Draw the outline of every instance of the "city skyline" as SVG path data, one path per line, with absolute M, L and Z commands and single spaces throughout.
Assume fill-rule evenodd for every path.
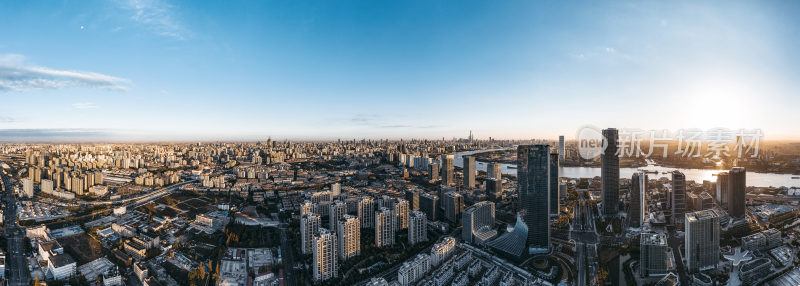
M 570 137 L 583 124 L 650 129 L 711 128 L 763 128 L 766 140 L 800 140 L 791 123 L 800 119 L 790 108 L 798 103 L 796 78 L 800 75 L 796 47 L 800 23 L 789 11 L 797 11 L 798 3 L 784 2 L 769 6 L 741 2 L 671 3 L 639 2 L 597 3 L 583 2 L 551 4 L 455 2 L 429 3 L 304 3 L 248 2 L 210 4 L 155 1 L 87 2 L 0 2 L 0 90 L 0 140 L 5 141 L 188 141 L 291 139 L 300 140 L 439 138 L 464 137 L 470 129 L 480 138 L 516 139 Z

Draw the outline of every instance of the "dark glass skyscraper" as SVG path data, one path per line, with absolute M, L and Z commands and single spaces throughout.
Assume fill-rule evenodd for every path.
M 614 216 L 618 213 L 619 191 L 619 157 L 617 153 L 618 130 L 614 128 L 609 128 L 602 131 L 604 144 L 606 147 L 601 156 L 601 173 L 602 183 L 601 187 L 602 193 L 602 208 L 604 216 Z
M 673 222 L 680 223 L 684 221 L 684 215 L 686 212 L 686 188 L 685 175 L 681 172 L 676 170 L 672 172 L 672 203 L 671 205 Z
M 560 157 L 559 153 L 550 153 L 550 170 L 549 172 L 550 176 L 549 180 L 550 180 L 549 186 L 550 184 L 550 215 L 558 215 L 559 209 L 559 193 L 558 195 L 559 187 L 559 175 Z
M 729 173 L 729 182 L 728 186 L 729 192 L 729 209 L 728 211 L 730 215 L 735 218 L 743 218 L 745 215 L 745 198 L 746 176 L 746 169 L 742 167 L 735 167 Z
M 641 227 L 643 221 L 646 215 L 646 209 L 647 201 L 646 197 L 647 181 L 648 181 L 647 174 L 641 172 L 637 172 L 632 175 L 631 181 L 630 202 L 629 218 L 630 216 L 629 225 L 632 227 Z
M 518 165 L 517 174 L 519 189 L 519 196 L 521 200 L 521 211 L 525 222 L 529 230 L 527 238 L 527 242 L 530 252 L 548 252 L 550 244 L 549 214 L 550 160 L 549 145 L 519 145 L 517 155 Z
M 476 164 L 475 157 L 471 156 L 463 156 L 463 163 L 462 167 L 463 173 L 463 182 L 464 188 L 470 189 L 475 187 L 475 180 L 477 171 L 476 168 Z

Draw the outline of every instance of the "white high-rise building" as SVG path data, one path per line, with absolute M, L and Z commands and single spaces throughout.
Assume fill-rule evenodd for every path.
M 361 228 L 374 228 L 375 220 L 374 222 L 375 216 L 374 217 L 375 207 L 374 202 L 372 197 L 364 197 L 359 201 L 358 210 L 358 214 L 361 224 Z
M 453 237 L 447 236 L 441 241 L 433 245 L 431 249 L 431 263 L 432 267 L 436 267 L 446 260 L 453 254 L 455 249 L 456 241 Z
M 430 271 L 431 267 L 430 256 L 423 253 L 417 255 L 414 259 L 403 263 L 398 270 L 398 283 L 402 286 L 407 286 L 412 285 L 424 277 L 427 272 Z
M 41 181 L 40 190 L 44 193 L 49 193 L 47 194 L 53 193 L 54 189 L 53 181 L 48 179 L 44 179 Z
M 337 245 L 337 240 L 336 236 L 325 228 L 320 228 L 313 238 L 313 277 L 315 281 L 322 281 L 337 277 L 338 272 Z
M 312 241 L 314 236 L 320 228 L 320 216 L 314 213 L 310 213 L 305 215 L 301 218 L 301 239 L 302 251 L 304 254 L 308 254 L 312 253 L 313 249 L 313 245 Z
M 24 178 L 22 179 L 21 179 L 23 194 L 27 197 L 32 198 L 34 194 L 34 191 L 33 180 L 29 178 Z
M 381 208 L 375 212 L 375 243 L 376 247 L 381 247 L 394 244 L 395 236 L 394 225 L 395 217 L 393 213 L 390 209 L 386 208 Z
M 335 230 L 337 226 L 337 222 L 343 217 L 347 214 L 347 207 L 345 203 L 339 200 L 337 200 L 328 206 L 330 211 L 328 212 L 329 218 L 329 229 Z
M 338 222 L 338 231 L 339 255 L 342 260 L 346 260 L 349 258 L 360 255 L 360 222 L 358 217 L 350 215 L 344 215 Z
M 482 244 L 497 236 L 497 232 L 494 228 L 495 220 L 495 206 L 493 202 L 485 201 L 475 203 L 475 204 L 465 210 L 462 216 L 462 234 L 463 240 L 467 243 L 473 243 Z
M 331 194 L 334 198 L 337 197 L 341 194 L 341 184 L 339 183 L 334 183 L 330 185 L 331 193 Z
M 687 270 L 691 273 L 715 267 L 719 261 L 719 244 L 720 234 L 719 215 L 715 209 L 710 209 L 685 214 L 685 238 L 686 260 Z
M 408 229 L 409 207 L 409 202 L 404 199 L 397 199 L 393 206 L 393 211 L 395 214 L 396 223 L 395 224 L 395 230 L 404 229 Z
M 408 234 L 409 244 L 413 245 L 422 242 L 427 241 L 427 219 L 425 213 L 421 211 L 412 211 L 409 217 L 409 229 Z

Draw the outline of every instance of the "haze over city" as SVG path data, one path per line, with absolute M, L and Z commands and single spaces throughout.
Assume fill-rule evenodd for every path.
M 463 1 L 408 1 L 284 2 L 280 1 L 212 2 L 140 1 L 2 1 L 0 9 L 0 141 L 81 141 L 262 140 L 268 137 L 323 140 L 357 138 L 463 138 L 471 129 L 478 138 L 554 138 L 565 133 L 570 140 L 583 124 L 649 129 L 712 128 L 762 128 L 766 140 L 800 139 L 795 123 L 800 117 L 794 109 L 800 102 L 798 39 L 800 34 L 799 2 L 779 0 L 768 5 L 746 1 L 666 2 L 648 1 L 543 3 L 534 1 L 499 2 Z

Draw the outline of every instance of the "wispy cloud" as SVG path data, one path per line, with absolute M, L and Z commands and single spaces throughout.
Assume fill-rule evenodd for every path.
M 72 104 L 73 108 L 78 109 L 94 109 L 99 107 L 93 103 L 89 102 L 84 102 L 82 103 L 76 103 Z
M 17 121 L 14 118 L 6 116 L 0 116 L 0 123 L 12 123 Z
M 0 92 L 5 91 L 23 91 L 43 89 L 57 89 L 71 87 L 86 87 L 97 88 L 121 91 L 128 91 L 127 85 L 128 80 L 98 73 L 78 71 L 60 70 L 32 65 L 26 64 L 24 56 L 13 54 L 8 55 L 0 55 Z
M 156 34 L 174 39 L 183 40 L 189 35 L 189 31 L 175 19 L 174 8 L 171 4 L 161 0 L 123 0 L 123 7 L 132 12 L 131 19 L 142 25 Z

